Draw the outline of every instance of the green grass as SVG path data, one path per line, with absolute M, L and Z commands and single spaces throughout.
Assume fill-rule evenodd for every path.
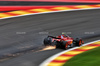
M 65 66 L 100 66 L 100 47 L 97 47 L 97 48 L 84 52 L 72 58 L 63 65 Z

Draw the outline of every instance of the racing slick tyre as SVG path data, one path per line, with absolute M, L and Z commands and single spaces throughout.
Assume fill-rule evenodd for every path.
M 62 48 L 66 50 L 67 49 L 69 48 L 68 45 L 67 41 L 63 41 L 62 44 Z
M 54 40 L 51 45 L 54 46 L 58 43 L 56 42 L 58 41 Z
M 50 46 L 52 43 L 52 38 L 50 37 L 46 37 L 48 38 L 45 38 L 43 42 L 45 46 Z
M 57 43 L 56 45 L 56 49 L 61 47 L 60 43 Z
M 81 46 L 83 43 L 82 44 L 82 39 L 76 38 L 77 39 L 73 41 L 75 41 L 75 45 L 77 46 Z

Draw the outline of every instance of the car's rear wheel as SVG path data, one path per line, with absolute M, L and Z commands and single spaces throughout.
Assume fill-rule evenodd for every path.
M 48 38 L 45 38 L 43 43 L 44 43 L 45 46 L 50 46 L 52 43 L 52 38 L 50 37 L 46 37 Z
M 60 43 L 56 43 L 56 49 L 61 48 L 61 44 Z
M 63 41 L 62 44 L 63 45 L 62 48 L 64 49 L 68 49 L 68 42 L 67 41 Z

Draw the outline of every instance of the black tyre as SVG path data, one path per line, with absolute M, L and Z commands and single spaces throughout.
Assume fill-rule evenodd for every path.
M 61 48 L 61 44 L 60 43 L 56 43 L 56 49 L 59 48 Z
M 68 45 L 67 41 L 63 41 L 62 44 L 62 48 L 66 50 L 67 48 L 68 50 Z
M 48 46 L 52 44 L 52 38 L 50 37 L 46 37 L 48 38 L 45 38 L 43 43 L 44 43 L 45 46 Z
M 58 41 L 54 40 L 51 45 L 54 46 L 58 43 L 56 42 Z
M 82 39 L 76 38 L 76 40 L 74 40 L 75 45 L 77 46 L 81 46 L 82 44 Z

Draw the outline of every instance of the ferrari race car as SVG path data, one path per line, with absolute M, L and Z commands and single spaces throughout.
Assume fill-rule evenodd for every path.
M 77 38 L 75 39 L 71 37 L 64 35 L 60 35 L 56 37 L 52 36 L 49 36 L 45 38 L 43 42 L 45 46 L 56 46 L 56 48 L 68 49 L 69 47 L 80 46 L 83 44 L 84 44 L 84 42 L 81 38 Z

